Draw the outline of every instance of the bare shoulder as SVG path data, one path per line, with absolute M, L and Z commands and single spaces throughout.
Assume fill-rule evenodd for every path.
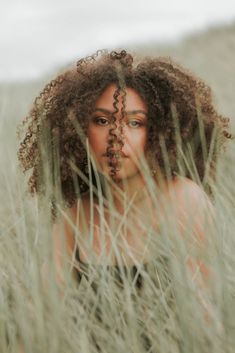
M 198 218 L 198 220 L 202 219 L 206 217 L 212 221 L 215 216 L 215 209 L 213 204 L 211 200 L 204 190 L 197 183 L 190 179 L 185 177 L 179 177 L 169 186 L 168 191 L 168 195 L 173 203 L 175 207 L 176 212 L 179 218 L 183 218 L 191 217 Z
M 190 201 L 191 203 L 196 202 L 210 202 L 210 200 L 208 196 L 205 192 L 202 187 L 200 187 L 197 183 L 190 179 L 185 177 L 177 177 L 169 184 L 168 189 L 168 193 L 174 195 L 178 201 Z

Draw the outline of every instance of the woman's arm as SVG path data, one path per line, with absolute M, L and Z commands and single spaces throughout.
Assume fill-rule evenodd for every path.
M 59 284 L 63 285 L 64 287 L 64 281 L 62 268 L 64 267 L 63 258 L 63 248 L 65 245 L 66 255 L 68 255 L 68 259 L 71 260 L 71 265 L 72 263 L 72 257 L 75 244 L 74 238 L 73 231 L 71 226 L 66 219 L 66 218 L 61 222 L 56 222 L 53 226 L 52 236 L 53 242 L 54 256 L 54 260 L 56 271 L 56 278 Z
M 186 259 L 186 263 L 192 272 L 194 274 L 196 270 L 200 270 L 200 272 L 205 281 L 206 281 L 211 271 L 205 265 L 200 257 L 204 253 L 209 249 L 207 249 L 209 242 L 211 234 L 212 236 L 215 217 L 215 210 L 213 205 L 206 193 L 194 182 L 189 179 L 185 178 L 181 181 L 179 181 L 175 188 L 175 194 L 177 202 L 176 213 L 180 233 L 184 239 L 195 252 L 198 256 L 195 258 L 190 256 Z M 192 235 L 189 240 L 187 235 L 189 228 Z
M 65 279 L 63 275 L 63 269 L 65 265 L 64 260 L 68 259 L 72 267 L 73 265 L 72 261 L 75 242 L 73 228 L 71 224 L 73 222 L 70 210 L 66 212 L 65 216 L 57 219 L 54 223 L 52 229 L 52 240 L 53 256 L 55 267 L 56 282 L 57 282 L 60 291 L 63 296 L 65 284 Z M 43 280 L 44 288 L 47 289 L 48 287 L 48 278 L 47 274 L 48 270 L 48 264 L 44 263 L 41 270 Z M 64 248 L 65 250 L 65 255 L 64 252 Z
M 209 251 L 210 237 L 213 236 L 214 223 L 215 219 L 215 210 L 213 205 L 209 198 L 202 188 L 201 188 L 194 182 L 184 177 L 183 179 L 178 181 L 174 188 L 174 194 L 176 205 L 175 210 L 179 228 L 179 233 L 186 242 L 190 251 L 184 262 L 192 275 L 192 279 L 196 286 L 198 299 L 204 308 L 204 317 L 206 322 L 210 322 L 210 317 L 208 304 L 203 301 L 203 292 L 208 289 L 208 280 L 213 274 L 212 269 L 205 265 L 203 259 L 204 255 Z

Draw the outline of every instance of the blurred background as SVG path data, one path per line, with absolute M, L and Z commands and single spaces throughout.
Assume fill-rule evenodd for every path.
M 13 122 L 17 123 L 25 116 L 34 98 L 48 81 L 56 76 L 61 67 L 103 48 L 123 48 L 133 50 L 136 54 L 145 55 L 170 55 L 209 83 L 212 87 L 218 109 L 224 114 L 231 117 L 233 128 L 235 120 L 235 101 L 233 96 L 235 77 L 235 2 L 231 0 L 218 1 L 206 0 L 189 1 L 183 0 L 174 1 L 167 0 L 160 2 L 153 0 L 120 0 L 115 2 L 106 0 L 95 1 L 91 0 L 82 1 L 74 0 L 61 1 L 57 0 L 43 0 L 39 1 L 31 0 L 1 0 L 0 11 L 0 130 L 6 137 L 6 129 L 11 130 L 11 136 L 15 138 L 15 126 Z
M 121 0 L 117 1 L 101 0 L 97 1 L 91 0 L 82 1 L 74 0 L 63 1 L 53 0 L 43 0 L 39 1 L 31 0 L 2 0 L 1 4 L 0 25 L 1 30 L 0 49 L 1 54 L 0 81 L 30 80 L 37 78 L 54 67 L 92 52 L 100 48 L 108 48 L 120 46 L 146 45 L 155 47 L 159 44 L 177 43 L 190 34 L 200 33 L 212 27 L 232 24 L 235 18 L 235 4 L 233 0 L 226 0 L 217 2 L 210 0 L 204 0 L 191 1 L 181 0 L 175 1 L 167 0 L 160 2 L 153 0 Z M 219 33 L 214 33 L 215 38 Z M 222 38 L 217 38 L 219 42 Z

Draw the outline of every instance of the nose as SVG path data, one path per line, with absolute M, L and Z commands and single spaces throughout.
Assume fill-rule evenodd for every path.
M 117 134 L 116 131 L 114 133 L 108 134 L 107 141 L 108 146 L 112 146 L 116 151 L 117 148 L 117 150 L 124 145 L 125 141 L 125 139 L 124 134 L 118 133 Z
M 107 138 L 107 144 L 108 154 L 109 156 L 115 154 L 116 154 L 116 157 L 128 157 L 123 151 L 123 149 L 126 143 L 126 137 L 125 126 L 119 124 L 119 122 L 116 122 L 117 125 L 116 128 L 111 131 L 111 134 L 109 131 Z
M 109 139 L 106 147 L 106 151 L 105 156 L 111 156 L 116 155 L 114 156 L 118 158 L 123 157 L 123 158 L 127 157 L 127 156 L 123 150 L 123 148 L 125 145 L 123 142 L 122 144 L 120 140 L 116 141 L 114 141 L 111 139 Z

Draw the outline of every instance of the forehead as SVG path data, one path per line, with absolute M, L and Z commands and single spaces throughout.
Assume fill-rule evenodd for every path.
M 143 110 L 147 112 L 147 106 L 145 102 L 142 98 L 137 91 L 132 88 L 126 86 L 125 90 L 126 94 L 125 101 L 125 110 L 130 110 L 139 109 Z M 113 105 L 115 102 L 114 95 L 115 91 L 116 93 L 117 87 L 115 84 L 111 84 L 106 88 L 97 100 L 95 104 L 95 108 L 105 108 L 111 111 L 115 110 Z M 121 91 L 119 97 L 118 95 L 117 105 L 118 109 L 121 109 L 122 105 L 122 100 L 123 92 Z

